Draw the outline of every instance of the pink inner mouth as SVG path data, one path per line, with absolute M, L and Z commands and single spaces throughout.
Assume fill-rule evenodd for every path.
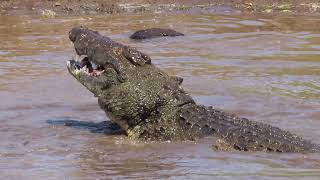
M 105 70 L 99 71 L 101 70 L 93 70 L 92 72 L 88 73 L 90 76 L 97 76 L 101 75 L 104 71 Z

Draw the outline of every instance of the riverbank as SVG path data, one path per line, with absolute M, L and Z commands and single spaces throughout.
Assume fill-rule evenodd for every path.
M 304 0 L 213 0 L 176 0 L 172 1 L 166 0 L 134 0 L 129 3 L 123 0 L 103 0 L 99 1 L 93 0 L 2 0 L 0 3 L 0 14 L 11 15 L 41 15 L 47 17 L 51 17 L 69 15 L 96 14 L 106 14 L 129 13 L 211 13 L 252 13 L 281 14 L 320 14 L 320 2 L 313 0 L 314 1 Z

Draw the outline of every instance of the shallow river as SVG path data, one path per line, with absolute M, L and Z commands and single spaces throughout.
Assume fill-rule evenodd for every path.
M 289 154 L 226 152 L 214 152 L 211 148 L 211 137 L 195 142 L 158 143 L 146 143 L 130 141 L 124 135 L 106 135 L 92 132 L 84 128 L 72 128 L 49 122 L 57 122 L 69 120 L 102 122 L 107 119 L 104 113 L 99 107 L 93 95 L 68 74 L 65 63 L 75 53 L 66 33 L 74 26 L 84 25 L 99 31 L 115 40 L 135 47 L 151 56 L 153 63 L 160 67 L 170 74 L 184 77 L 184 87 L 199 103 L 212 106 L 254 120 L 274 125 L 293 132 L 316 143 L 320 143 L 320 19 L 316 17 L 292 16 L 286 17 L 278 16 L 274 17 L 262 16 L 188 14 L 164 15 L 138 15 L 92 16 L 63 17 L 50 19 L 26 16 L 0 16 L 0 169 L 1 179 L 104 179 L 115 178 L 168 179 L 249 179 L 320 179 L 320 154 Z M 129 40 L 128 35 L 138 29 L 161 26 L 173 28 L 187 35 L 183 37 L 153 39 L 140 42 Z

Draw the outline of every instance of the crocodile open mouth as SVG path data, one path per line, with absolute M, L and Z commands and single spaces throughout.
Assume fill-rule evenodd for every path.
M 97 65 L 90 61 L 89 60 L 87 56 L 82 55 L 80 56 L 76 56 L 74 59 L 67 62 L 67 65 L 70 69 L 72 66 L 72 69 L 76 72 L 83 72 L 88 75 L 91 76 L 98 76 L 105 72 L 105 68 L 113 68 L 111 64 L 106 64 L 105 66 L 99 65 Z

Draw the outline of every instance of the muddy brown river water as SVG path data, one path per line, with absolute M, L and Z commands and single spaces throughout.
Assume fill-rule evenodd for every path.
M 84 25 L 97 30 L 113 39 L 135 47 L 151 56 L 153 63 L 172 74 L 184 77 L 184 87 L 200 103 L 228 111 L 250 119 L 274 125 L 293 132 L 316 143 L 320 143 L 320 17 L 304 16 L 251 16 L 237 15 L 180 14 L 170 15 L 144 14 L 139 15 L 86 16 L 60 17 L 49 19 L 31 16 L 0 16 L 0 179 L 127 179 L 131 178 L 144 179 L 313 179 L 320 179 L 320 154 L 280 154 L 257 152 L 216 152 L 211 149 L 211 137 L 195 142 L 147 143 L 130 141 L 124 135 L 106 135 L 92 132 L 85 128 L 73 128 L 47 122 L 57 122 L 69 120 L 102 122 L 106 120 L 105 113 L 98 107 L 96 98 L 68 74 L 65 63 L 75 53 L 66 33 L 74 26 Z M 164 38 L 141 41 L 133 41 L 127 37 L 137 29 L 160 26 L 173 28 L 186 34 L 186 37 Z

